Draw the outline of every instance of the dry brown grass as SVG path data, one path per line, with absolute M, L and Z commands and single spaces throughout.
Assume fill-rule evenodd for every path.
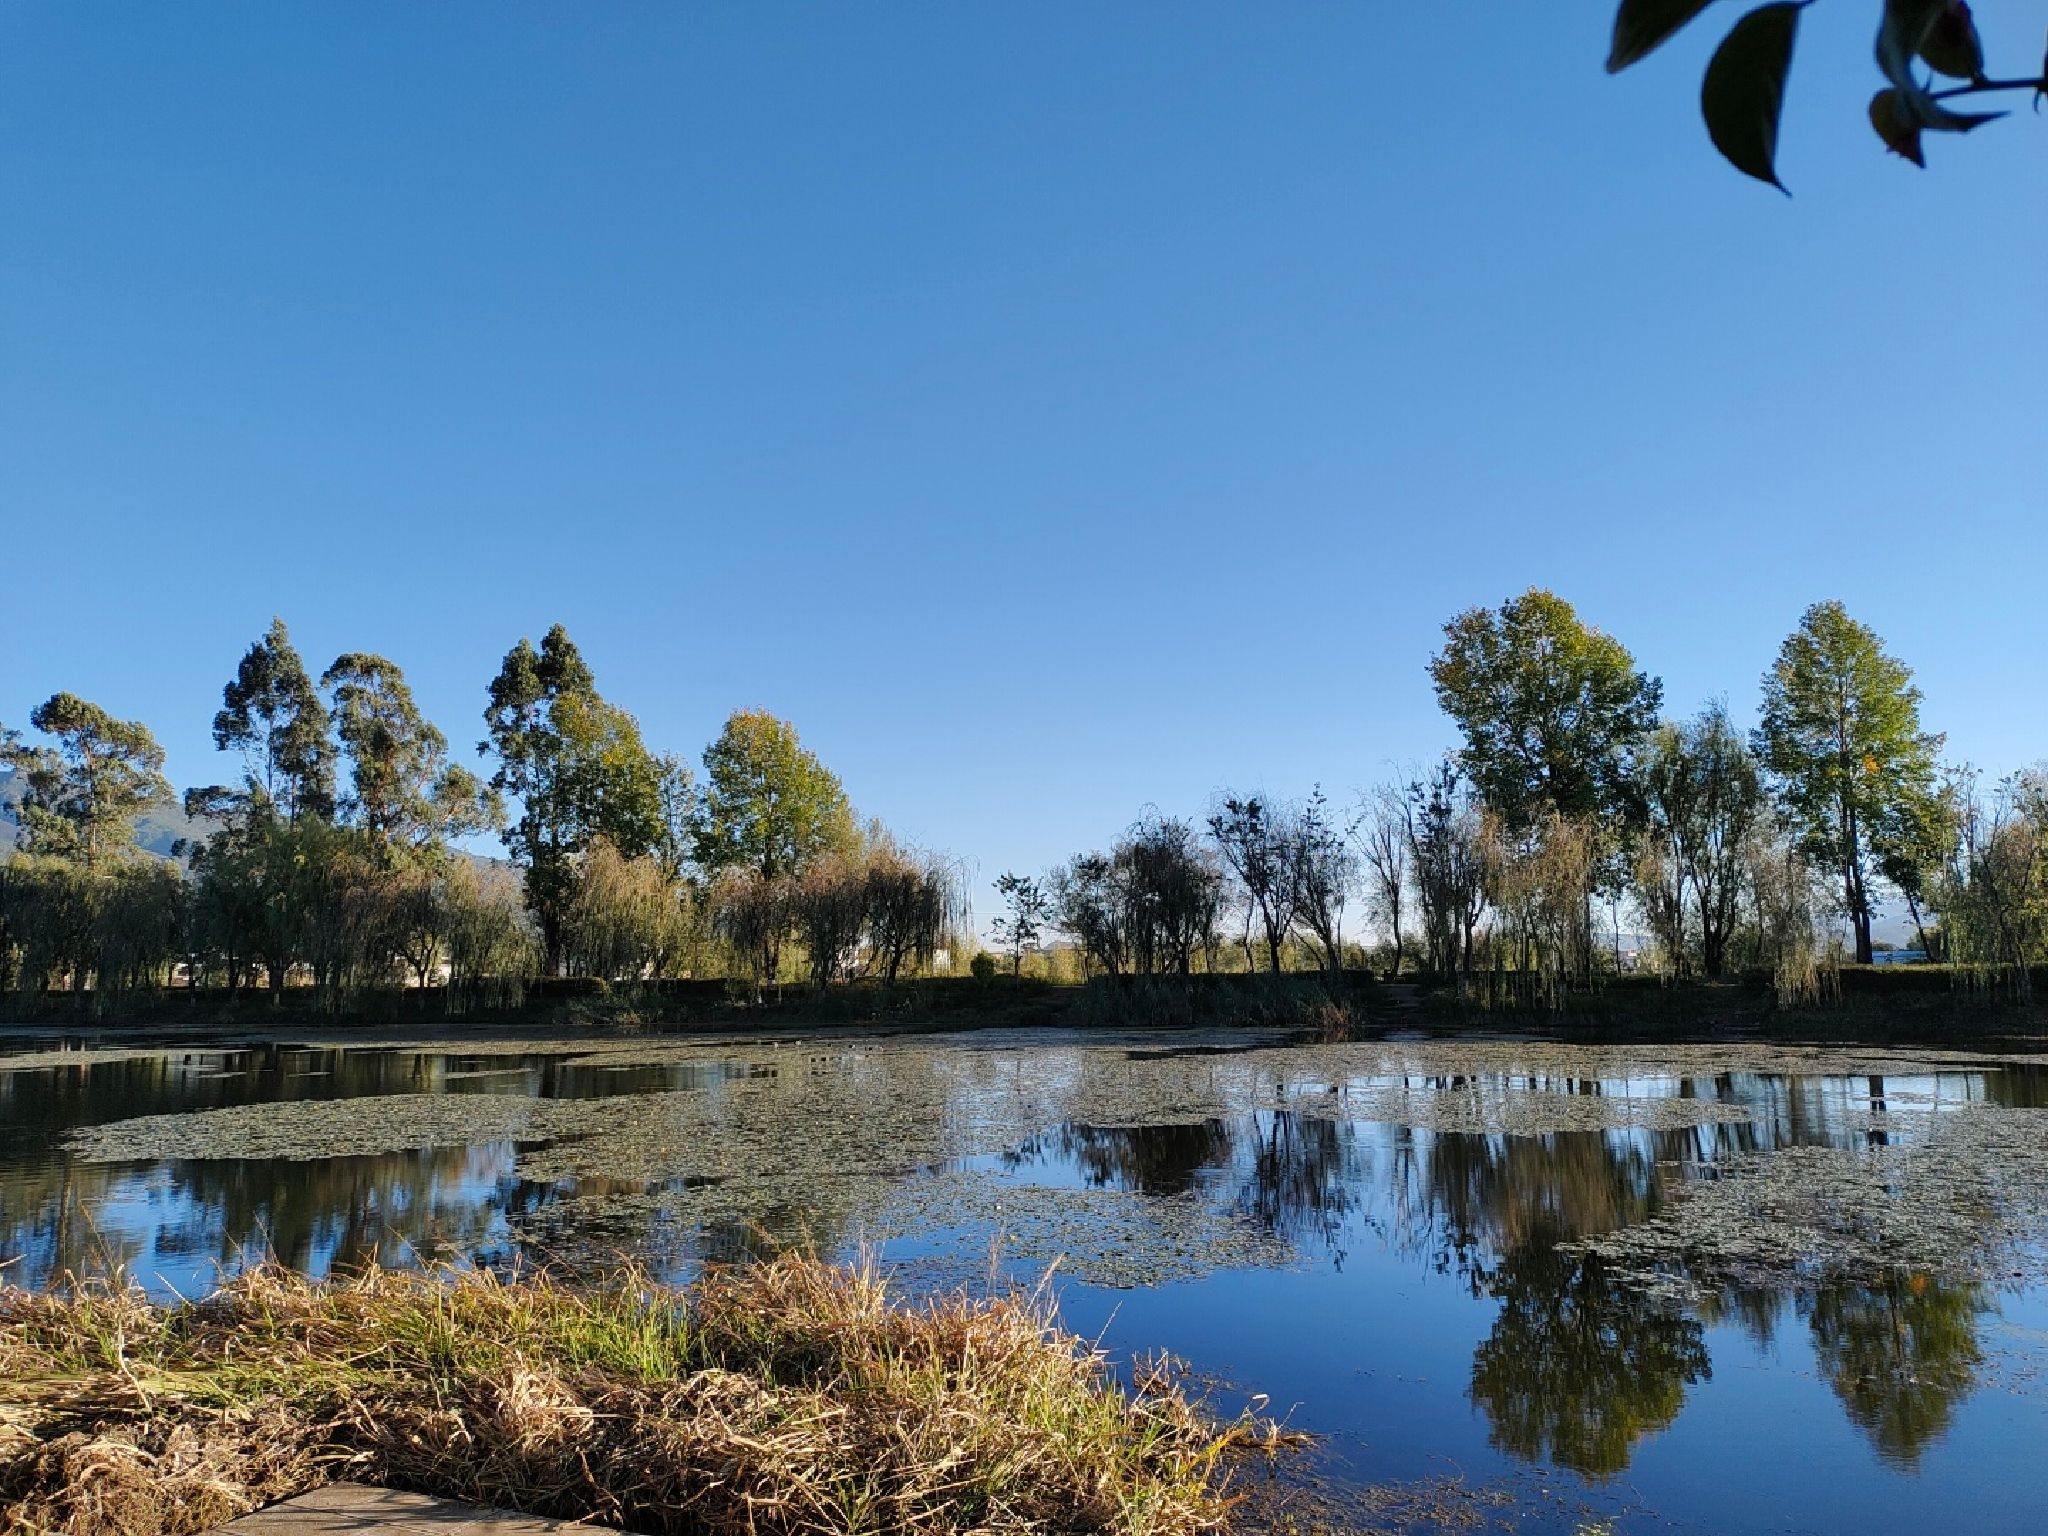
M 876 1272 L 790 1257 L 711 1275 L 686 1290 L 664 1289 L 630 1273 L 599 1289 L 470 1273 L 408 1274 L 379 1270 L 320 1285 L 271 1269 L 242 1276 L 205 1301 L 161 1308 L 122 1286 L 79 1286 L 55 1296 L 0 1289 L 0 1529 L 84 1536 L 181 1536 L 340 1477 L 558 1517 L 588 1518 L 646 1533 L 1196 1532 L 1222 1527 L 1231 1507 L 1225 1469 L 1236 1453 L 1281 1443 L 1272 1425 L 1212 1422 L 1162 1368 L 1141 1368 L 1128 1389 L 1034 1297 L 894 1304 Z

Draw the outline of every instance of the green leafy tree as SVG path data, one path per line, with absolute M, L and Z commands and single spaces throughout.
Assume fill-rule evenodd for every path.
M 1755 740 L 1756 752 L 1778 785 L 1780 798 L 1797 829 L 1802 850 L 1837 874 L 1844 912 L 1854 927 L 1857 962 L 1871 963 L 1872 880 L 1881 851 L 1916 836 L 1917 817 L 1934 795 L 1935 763 L 1943 738 L 1922 731 L 1919 713 L 1920 694 L 1909 668 L 1884 652 L 1878 635 L 1849 616 L 1840 601 L 1825 601 L 1809 608 L 1763 681 L 1763 710 Z
M 696 860 L 709 872 L 747 869 L 768 880 L 801 874 L 826 853 L 852 851 L 859 842 L 853 812 L 839 779 L 811 752 L 803 747 L 793 726 L 763 711 L 739 711 L 730 716 L 721 734 L 704 752 L 705 781 L 695 825 Z
M 1007 871 L 996 880 L 995 887 L 1005 906 L 1005 914 L 994 922 L 992 936 L 1011 955 L 1013 975 L 1020 975 L 1024 956 L 1036 949 L 1053 917 L 1052 899 L 1039 880 Z
M 1929 132 L 1962 134 L 2006 114 L 1957 111 L 1950 103 L 1956 99 L 2015 92 L 2048 93 L 2048 61 L 2038 74 L 1996 79 L 1988 77 L 1985 49 L 1967 0 L 1880 0 L 1876 63 L 1885 83 L 1869 101 L 1869 123 L 1886 148 L 1918 166 L 1924 166 L 1923 136 Z M 1779 130 L 1785 94 L 1807 0 L 1774 0 L 1752 9 L 1735 22 L 1710 60 L 1702 85 L 1701 109 L 1711 140 L 1724 157 L 1745 174 L 1783 190 L 1777 167 Z M 1710 0 L 1621 0 L 1615 19 L 1607 71 L 1617 73 L 1650 54 L 1709 7 Z M 1958 82 L 1936 89 L 1931 76 Z
M 1748 844 L 1769 817 L 1768 800 L 1755 756 L 1718 702 L 1689 722 L 1660 727 L 1641 756 L 1641 786 L 1647 814 L 1646 841 L 1650 867 L 1639 882 L 1645 906 L 1678 971 L 1684 971 L 1687 929 L 1697 936 L 1702 970 L 1711 977 L 1726 974 L 1730 942 L 1741 914 Z
M 95 870 L 133 854 L 135 823 L 148 810 L 171 800 L 171 788 L 163 774 L 164 752 L 144 724 L 119 720 L 98 706 L 67 692 L 55 694 L 31 712 L 31 727 L 55 739 L 52 746 L 26 746 L 11 732 L 0 744 L 0 761 L 21 774 L 24 789 L 19 807 L 23 847 L 29 852 L 54 856 Z
M 334 779 L 335 748 L 328 713 L 281 619 L 274 618 L 264 637 L 251 646 L 223 691 L 223 705 L 213 719 L 212 736 L 220 751 L 237 750 L 244 755 L 249 796 L 258 797 L 290 822 L 308 816 L 331 819 L 335 812 Z
M 665 867 L 681 873 L 667 816 L 685 814 L 689 778 L 646 751 L 634 717 L 601 698 L 592 672 L 560 624 L 548 630 L 538 650 L 524 637 L 508 654 L 490 688 L 485 717 L 489 738 L 479 749 L 497 756 L 492 789 L 517 799 L 520 812 L 508 830 L 506 842 L 525 872 L 527 901 L 541 930 L 546 965 L 555 974 L 563 960 L 566 913 L 579 887 L 581 861 L 599 839 L 624 861 L 663 853 Z
M 1445 626 L 1446 645 L 1428 664 L 1439 701 L 1465 738 L 1458 760 L 1485 803 L 1517 835 L 1533 827 L 1546 810 L 1570 820 L 1613 817 L 1632 810 L 1629 752 L 1655 726 L 1662 695 L 1661 682 L 1638 670 L 1621 642 L 1582 623 L 1571 604 L 1549 592 L 1534 588 L 1494 610 L 1471 609 Z
M 693 855 L 692 832 L 697 802 L 694 776 L 688 763 L 673 754 L 663 754 L 655 759 L 657 774 L 657 813 L 659 832 L 653 851 L 665 877 L 673 883 L 682 881 L 686 875 Z
M 357 652 L 340 656 L 321 678 L 322 686 L 331 689 L 335 732 L 350 772 L 350 790 L 341 807 L 345 821 L 362 832 L 379 857 L 438 851 L 449 840 L 488 830 L 499 819 L 495 799 L 476 775 L 447 761 L 447 738 L 421 714 L 399 666 L 380 656 Z

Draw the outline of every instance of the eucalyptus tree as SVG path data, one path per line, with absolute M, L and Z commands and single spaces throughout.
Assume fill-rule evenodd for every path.
M 653 853 L 666 879 L 680 887 L 691 867 L 693 855 L 692 829 L 697 805 L 697 796 L 693 773 L 688 763 L 673 754 L 665 753 L 656 758 L 656 808 L 658 831 Z
M 339 807 L 343 821 L 361 832 L 372 849 L 381 857 L 439 851 L 447 841 L 492 829 L 499 815 L 494 795 L 475 774 L 448 761 L 447 737 L 420 712 L 400 667 L 382 656 L 352 651 L 338 658 L 320 679 L 331 692 L 335 733 L 349 773 L 349 790 Z
M 141 722 L 120 720 L 99 706 L 63 691 L 37 706 L 30 714 L 30 726 L 52 739 L 49 745 L 28 746 L 13 732 L 0 741 L 0 761 L 22 776 L 22 796 L 18 807 L 22 849 L 75 863 L 91 873 L 133 856 L 135 825 L 147 811 L 172 801 L 171 787 L 163 774 L 164 751 Z
M 1428 967 L 1438 975 L 1471 976 L 1475 936 L 1488 904 L 1489 851 L 1483 812 L 1455 760 L 1445 760 L 1426 778 L 1415 781 L 1408 787 L 1410 856 Z
M 217 749 L 241 751 L 245 764 L 246 793 L 295 823 L 304 815 L 330 820 L 335 813 L 334 770 L 336 754 L 328 712 L 281 618 L 274 618 L 264 636 L 250 647 L 223 691 L 223 705 L 213 718 L 212 733 Z
M 628 861 L 656 852 L 680 874 L 679 826 L 672 827 L 669 817 L 687 812 L 687 772 L 656 758 L 644 747 L 635 718 L 600 696 L 593 673 L 562 625 L 550 627 L 537 649 L 524 637 L 508 653 L 490 688 L 485 717 L 489 738 L 478 749 L 497 758 L 491 788 L 516 800 L 519 809 L 506 834 L 507 846 L 524 870 L 528 903 L 540 928 L 547 967 L 558 972 L 562 960 L 565 912 L 578 884 L 580 862 L 599 838 Z
M 242 786 L 210 785 L 185 792 L 186 817 L 212 829 L 204 838 L 181 846 L 194 874 L 193 915 L 197 945 L 221 964 L 231 993 L 256 966 L 266 973 L 274 1002 L 294 965 L 305 959 L 311 940 L 306 900 L 321 871 L 312 844 L 328 845 L 312 831 L 336 816 L 335 767 L 339 754 L 329 711 L 281 619 L 274 619 L 263 637 L 251 645 L 222 691 L 222 705 L 212 722 L 215 747 L 242 754 Z
M 1763 708 L 1754 743 L 1805 851 L 1836 874 L 1843 910 L 1853 927 L 1858 964 L 1872 961 L 1873 878 L 1882 849 L 1910 835 L 1911 824 L 1934 793 L 1935 763 L 1943 737 L 1922 730 L 1919 711 L 1921 696 L 1906 665 L 1885 652 L 1876 632 L 1851 618 L 1838 600 L 1810 606 L 1763 680 Z

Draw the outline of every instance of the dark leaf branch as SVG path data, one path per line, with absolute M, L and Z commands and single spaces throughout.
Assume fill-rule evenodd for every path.
M 1870 124 L 1888 149 L 1917 165 L 1925 165 L 1922 138 L 1926 132 L 1966 133 L 2006 113 L 1960 112 L 1944 104 L 1952 99 L 2017 90 L 2048 95 L 2048 59 L 2036 78 L 1992 79 L 1986 75 L 1985 51 L 1968 0 L 1884 0 L 1875 54 L 1886 83 L 1869 105 Z M 1784 191 L 1777 165 L 1779 129 L 1803 9 L 1812 0 L 1772 0 L 1737 19 L 1710 60 L 1702 83 L 1701 110 L 1711 140 L 1724 157 L 1741 172 Z M 1616 73 L 1652 53 L 1709 7 L 1714 0 L 1622 0 L 1616 13 L 1607 69 Z M 1932 86 L 1934 76 L 1964 82 L 1938 91 Z

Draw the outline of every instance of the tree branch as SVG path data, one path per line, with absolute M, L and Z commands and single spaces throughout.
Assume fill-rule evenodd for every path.
M 1984 79 L 1930 93 L 1933 100 L 1942 100 L 1988 93 L 2022 90 L 2048 93 L 2048 77 L 2032 79 L 1998 80 Z

